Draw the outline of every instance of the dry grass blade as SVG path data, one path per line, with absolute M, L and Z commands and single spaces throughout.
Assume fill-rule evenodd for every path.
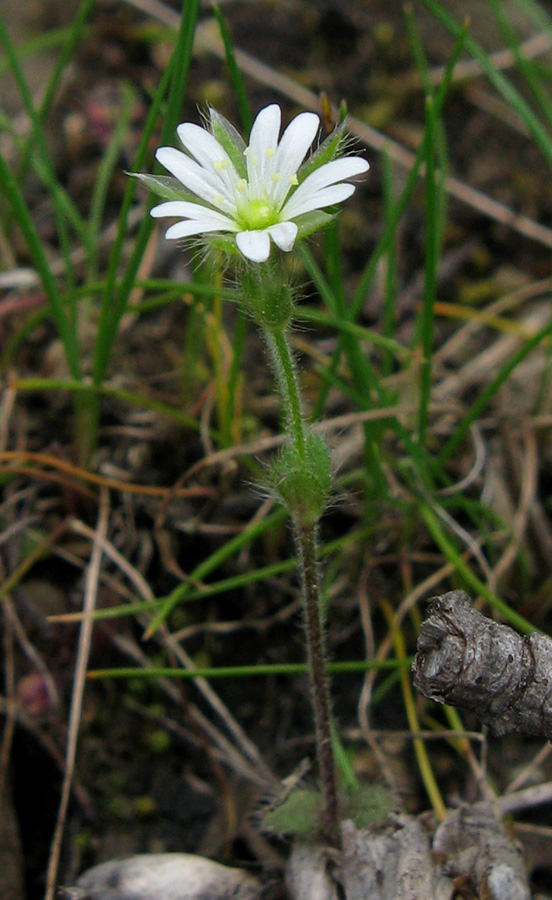
M 266 766 L 258 767 L 248 760 L 238 747 L 229 740 L 225 736 L 193 703 L 188 702 L 186 708 L 188 713 L 204 735 L 208 736 L 212 742 L 213 751 L 218 760 L 222 762 L 243 779 L 265 790 L 268 784 L 274 784 L 274 775 L 267 776 Z M 118 649 L 139 666 L 148 669 L 152 667 L 151 661 L 141 648 L 133 641 L 119 635 L 115 635 L 113 640 Z M 177 705 L 182 705 L 182 696 L 176 684 L 168 678 L 157 678 L 156 682 L 166 695 Z M 170 727 L 175 734 L 182 735 L 181 727 L 173 723 Z M 227 719 L 230 714 L 226 712 Z
M 66 763 L 57 820 L 51 847 L 47 875 L 45 900 L 54 900 L 64 827 L 70 795 L 76 756 L 78 736 L 88 661 L 93 628 L 92 614 L 95 608 L 100 576 L 102 552 L 102 542 L 105 538 L 109 521 L 109 494 L 103 489 L 101 493 L 97 527 L 86 578 L 84 601 L 85 616 L 80 629 L 69 719 L 66 753 Z
M 497 586 L 508 570 L 513 564 L 526 534 L 529 522 L 530 510 L 535 500 L 537 490 L 538 468 L 538 453 L 536 440 L 533 432 L 529 431 L 523 434 L 521 453 L 515 457 L 519 459 L 519 473 L 521 481 L 518 504 L 512 519 L 510 528 L 511 534 L 510 540 L 499 559 L 493 568 L 494 581 Z
M 232 761 L 241 756 L 236 770 L 241 772 L 248 771 L 250 779 L 265 784 L 271 784 L 275 778 L 262 759 L 258 751 L 205 678 L 194 678 L 196 686 L 237 743 L 231 754 Z M 129 579 L 143 600 L 152 601 L 154 596 L 148 584 L 142 576 L 116 549 L 105 537 L 105 533 L 94 533 L 82 522 L 76 520 L 71 523 L 72 530 L 95 541 L 101 552 L 111 559 Z M 156 632 L 156 639 L 170 650 L 171 655 L 175 658 L 188 670 L 193 671 L 194 665 L 192 660 L 165 626 Z M 119 637 L 114 638 L 118 646 L 142 665 L 147 667 L 151 665 L 146 655 L 133 644 Z M 178 702 L 180 698 L 179 691 L 172 685 L 170 694 Z M 141 620 L 144 627 L 149 623 L 149 618 L 142 616 Z M 85 606 L 83 623 L 89 613 Z M 165 687 L 169 683 L 164 679 Z

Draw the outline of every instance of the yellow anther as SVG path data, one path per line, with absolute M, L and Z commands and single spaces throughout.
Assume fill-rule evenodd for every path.
M 214 206 L 215 205 L 219 205 L 223 202 L 224 198 L 222 194 L 218 193 L 213 199 Z
M 237 181 L 236 185 L 236 189 L 241 193 L 244 193 L 247 187 L 247 183 L 245 179 L 241 178 Z
M 289 182 L 290 186 L 297 186 L 298 184 L 298 179 L 296 174 L 293 174 L 289 176 Z
M 273 173 L 271 176 L 271 180 L 274 184 L 278 183 L 281 179 L 281 173 L 277 172 L 278 173 Z
M 271 158 L 274 157 L 275 151 L 273 148 L 267 148 L 265 152 L 267 158 Z
M 214 167 L 215 171 L 222 171 L 226 169 L 231 165 L 230 160 L 218 160 L 214 162 Z

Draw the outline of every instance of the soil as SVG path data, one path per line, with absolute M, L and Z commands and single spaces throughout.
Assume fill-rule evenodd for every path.
M 312 754 L 312 729 L 306 676 L 273 676 L 211 681 L 212 696 L 186 680 L 102 679 L 87 681 L 58 881 L 68 886 L 86 866 L 136 852 L 190 851 L 262 872 L 268 897 L 283 896 L 280 874 L 289 843 L 258 830 L 259 810 L 274 799 L 279 783 Z M 50 618 L 82 610 L 91 533 L 73 528 L 75 519 L 94 530 L 98 516 L 99 490 L 35 458 L 3 483 L 1 565 L 4 578 L 16 577 L 4 606 L 3 681 L 4 755 L 0 757 L 4 810 L 0 831 L 0 897 L 9 900 L 42 899 L 60 795 L 80 627 Z M 88 468 L 102 477 L 160 489 L 158 495 L 110 489 L 108 539 L 159 598 L 172 592 L 193 568 L 257 518 L 271 514 L 254 488 L 251 456 L 230 454 L 220 463 L 189 471 L 216 450 L 207 431 L 217 425 L 212 354 L 197 344 L 197 381 L 182 384 L 181 348 L 190 352 L 206 332 L 189 297 L 124 321 L 109 371 L 109 382 L 173 405 L 202 424 L 199 431 L 112 398 L 102 400 L 100 441 Z M 445 107 L 449 174 L 545 228 L 535 239 L 451 194 L 437 299 L 443 304 L 476 305 L 550 278 L 552 183 L 541 154 L 481 76 L 456 83 Z M 351 116 L 415 152 L 424 126 L 424 100 L 400 3 L 357 0 L 257 0 L 222 5 L 235 45 L 316 94 L 324 91 L 334 103 L 346 98 Z M 160 27 L 157 18 L 116 0 L 98 3 L 46 123 L 53 161 L 71 199 L 86 217 L 100 164 L 121 112 L 125 82 L 136 88 L 132 122 L 106 202 L 105 228 L 117 217 L 151 93 L 168 61 L 171 42 L 148 40 L 148 29 Z M 385 604 L 397 608 L 410 578 L 421 585 L 443 562 L 430 534 L 413 526 L 400 496 L 377 511 L 379 528 L 369 530 L 356 483 L 323 518 L 323 542 L 364 533 L 332 557 L 326 582 L 329 600 L 328 641 L 332 660 L 364 659 L 366 650 L 358 597 L 372 596 L 375 646 L 386 635 Z M 285 569 L 259 585 L 240 586 L 176 608 L 169 619 L 172 634 L 182 629 L 181 646 L 198 667 L 304 662 L 296 574 Z M 3 449 L 38 453 L 74 465 L 72 398 L 65 391 L 9 391 L 14 379 L 66 376 L 65 360 L 38 286 L 9 286 L 0 296 L 0 342 L 11 352 L 4 376 Z M 549 631 L 549 500 L 552 458 L 544 431 L 534 466 L 540 517 L 523 535 L 526 569 L 521 564 L 500 582 L 501 595 L 538 627 Z M 537 382 L 529 369 L 493 409 L 485 440 L 505 518 L 514 516 L 511 499 L 531 457 L 521 423 Z M 428 805 L 417 771 L 402 694 L 397 681 L 388 681 L 371 709 L 371 722 L 405 809 L 417 813 Z M 89 669 L 184 665 L 164 631 L 144 641 L 145 615 L 101 621 L 94 629 Z M 358 143 L 372 164 L 370 176 L 340 218 L 347 286 L 352 290 L 383 229 L 381 152 Z M 400 223 L 396 337 L 407 344 L 423 290 L 423 184 Z M 249 328 L 244 352 L 243 413 L 233 437 L 239 445 L 277 433 L 277 411 L 261 343 Z M 226 65 L 205 49 L 195 56 L 182 120 L 198 121 L 198 110 L 212 104 L 234 121 L 240 120 Z M 379 758 L 363 735 L 357 718 L 362 675 L 336 676 L 333 687 L 339 724 L 359 778 L 383 780 Z M 251 546 L 216 569 L 217 581 L 289 559 L 294 551 L 283 518 Z M 35 0 L 22 17 L 11 2 L 0 1 L 15 43 L 70 21 L 77 5 Z M 429 753 L 447 803 L 475 799 L 478 789 L 468 763 L 442 741 Z M 486 742 L 488 776 L 502 791 L 542 743 L 511 738 Z M 318 391 L 317 353 L 330 354 L 335 336 L 313 329 L 299 336 L 300 365 L 309 403 Z M 416 19 L 430 65 L 435 71 L 447 61 L 451 37 L 416 2 Z M 56 259 L 59 255 L 49 196 L 34 175 L 26 186 L 36 228 Z M 153 276 L 190 280 L 190 257 L 159 241 L 144 264 Z M 107 608 L 136 599 L 137 591 L 113 560 L 105 563 L 97 605 Z M 471 33 L 492 51 L 504 45 L 485 5 L 451 2 L 448 7 L 465 15 L 472 8 Z M 482 328 L 455 360 L 447 359 L 438 373 L 443 394 L 457 371 L 492 343 Z M 253 110 L 277 98 L 287 120 L 300 109 L 293 99 L 246 75 Z M 47 49 L 25 60 L 31 93 L 38 96 L 56 57 Z M 365 302 L 360 322 L 368 328 L 382 328 L 383 268 Z M 27 126 L 15 85 L 5 76 L 4 109 L 23 132 Z M 493 374 L 492 361 L 452 398 L 468 406 Z M 534 883 L 544 889 L 551 885 L 547 850 L 539 851 L 534 830 Z M 467 444 L 451 463 L 451 480 L 469 475 L 473 451 Z M 15 237 L 6 269 L 31 267 L 22 239 Z M 18 572 L 35 546 L 49 534 L 54 550 L 36 559 L 24 577 Z M 437 321 L 436 347 L 444 346 L 459 324 L 445 313 Z M 331 391 L 324 415 L 330 417 L 356 408 Z M 223 312 L 223 333 L 230 346 L 237 318 L 231 306 Z M 543 756 L 534 774 L 539 782 L 550 779 L 552 764 Z M 547 813 L 531 811 L 525 817 L 532 827 L 549 825 Z M 393 192 L 399 192 L 407 172 L 395 160 Z M 416 637 L 415 618 L 404 630 L 412 654 Z M 191 494 L 164 494 L 162 487 L 193 486 Z M 19 346 L 11 344 L 32 316 L 33 326 Z M 503 4 L 527 33 L 514 4 Z M 82 357 L 86 369 L 92 352 L 91 336 Z M 7 714 L 11 695 L 16 699 L 16 719 Z

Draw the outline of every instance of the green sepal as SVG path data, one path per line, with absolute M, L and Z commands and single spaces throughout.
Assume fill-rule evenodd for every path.
M 345 121 L 335 127 L 331 133 L 306 160 L 297 172 L 297 176 L 299 184 L 303 182 L 307 176 L 317 169 L 338 157 L 343 150 L 348 138 L 347 123 Z
M 335 218 L 335 214 L 328 213 L 321 210 L 316 210 L 302 214 L 293 220 L 298 228 L 297 242 L 326 227 Z
M 245 266 L 240 276 L 241 286 L 240 294 L 242 306 L 262 329 L 269 332 L 280 331 L 287 328 L 290 324 L 293 317 L 295 306 L 294 290 L 278 261 L 270 260 L 262 266 L 254 265 Z
M 149 174 L 135 173 L 127 173 L 132 177 L 137 179 L 145 185 L 150 190 L 158 196 L 166 200 L 184 200 L 198 203 L 198 197 L 189 191 L 187 191 L 177 179 L 171 176 L 161 176 Z M 202 205 L 207 205 L 203 202 Z
M 202 238 L 205 245 L 222 254 L 234 257 L 241 261 L 243 257 L 236 243 L 236 234 L 232 232 L 225 233 L 223 232 L 206 233 Z
M 295 520 L 303 526 L 313 525 L 319 520 L 326 506 L 331 486 L 331 465 L 327 444 L 322 436 L 312 431 L 306 431 L 304 453 L 301 457 L 295 447 L 290 444 L 284 446 L 271 467 L 271 482 L 273 489 Z
M 228 155 L 236 171 L 241 178 L 247 178 L 247 169 L 244 153 L 246 149 L 246 145 L 243 139 L 235 127 L 224 117 L 211 107 L 209 111 L 211 127 L 213 135 Z

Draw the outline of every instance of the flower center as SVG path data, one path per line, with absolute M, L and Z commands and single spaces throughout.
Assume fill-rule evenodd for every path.
M 240 211 L 241 215 L 240 217 L 247 229 L 254 230 L 265 228 L 277 223 L 277 217 L 276 212 L 270 202 L 265 199 L 250 199 L 243 207 Z

